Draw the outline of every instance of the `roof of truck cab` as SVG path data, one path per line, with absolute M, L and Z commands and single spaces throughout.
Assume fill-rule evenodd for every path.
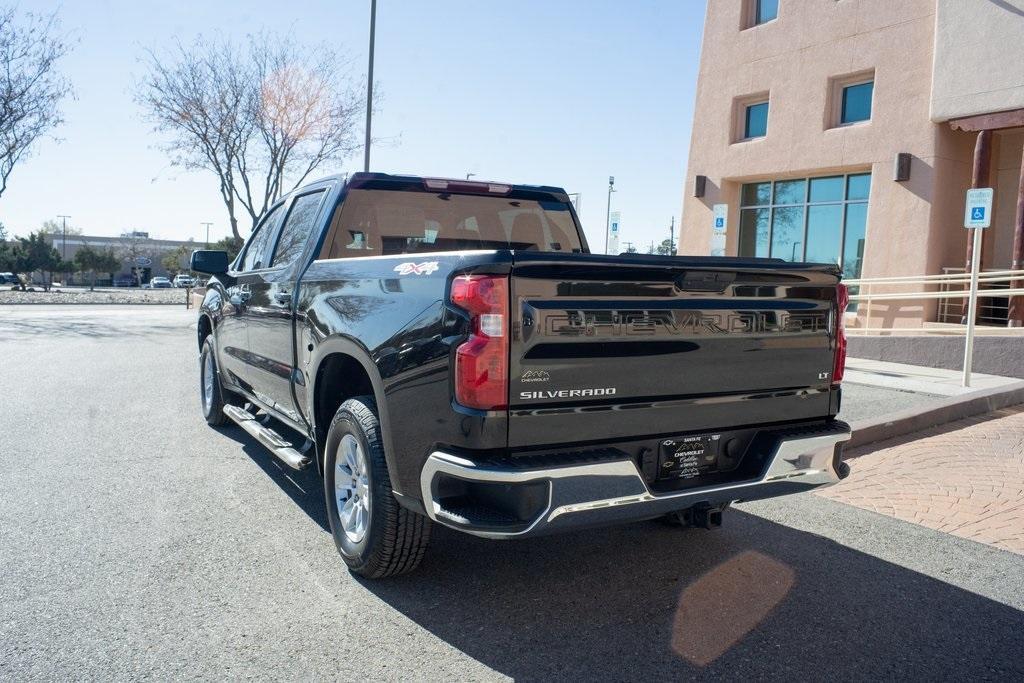
M 486 181 L 475 180 L 469 181 L 464 179 L 433 176 L 398 175 L 374 172 L 357 172 L 347 176 L 341 175 L 334 175 L 319 179 L 306 185 L 311 186 L 334 180 L 342 180 L 351 189 L 385 189 L 433 192 L 424 186 L 424 180 L 444 180 L 454 183 L 478 183 L 508 185 L 512 189 L 510 194 L 540 198 L 546 197 L 559 202 L 568 202 L 568 196 L 563 188 L 553 186 L 517 184 L 490 180 Z

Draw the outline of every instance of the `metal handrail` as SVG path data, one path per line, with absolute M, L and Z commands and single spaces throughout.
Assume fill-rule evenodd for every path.
M 921 300 L 939 300 L 946 301 L 970 298 L 969 285 L 971 277 L 969 273 L 951 273 L 953 274 L 853 279 L 844 281 L 848 286 L 858 289 L 849 296 L 852 302 L 863 302 L 864 325 L 860 327 L 852 328 L 862 332 L 877 331 L 871 325 L 872 303 L 876 301 Z M 1010 297 L 1024 296 L 1023 280 L 1024 270 L 1000 270 L 978 273 L 978 282 L 990 288 L 977 290 L 977 296 L 989 299 L 1007 299 L 1007 306 L 988 306 L 990 316 L 984 317 L 979 315 L 978 319 L 997 322 L 1002 318 L 998 313 L 993 319 L 990 311 L 997 310 L 1001 311 L 1008 307 Z M 937 291 L 894 291 L 877 292 L 877 288 L 908 288 L 916 285 L 923 287 L 932 286 L 942 287 Z M 940 304 L 940 311 L 944 312 L 942 318 L 948 313 L 948 305 Z M 964 289 L 954 289 L 959 285 L 964 285 Z M 1004 287 L 992 288 L 1004 283 Z
M 962 279 L 967 284 L 970 280 L 970 273 L 954 273 L 950 274 L 917 276 L 905 276 L 882 278 L 843 279 L 845 283 L 851 286 L 866 284 L 892 284 L 923 283 L 935 282 L 939 284 Z M 979 279 L 998 277 L 1007 279 L 1024 278 L 1024 270 L 1003 270 L 999 271 L 984 271 L 979 274 Z

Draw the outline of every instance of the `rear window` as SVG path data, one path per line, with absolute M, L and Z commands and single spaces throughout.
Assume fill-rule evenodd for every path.
M 581 243 L 568 203 L 500 197 L 441 193 L 357 189 L 349 192 L 341 207 L 336 210 L 321 258 L 341 258 L 482 249 L 507 249 L 564 252 L 581 251 Z

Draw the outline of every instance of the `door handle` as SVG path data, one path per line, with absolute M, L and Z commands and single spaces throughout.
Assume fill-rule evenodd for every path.
M 274 299 L 276 303 L 283 305 L 291 303 L 291 294 L 286 291 L 276 291 L 274 294 Z
M 229 299 L 232 304 L 236 306 L 239 306 L 247 302 L 251 297 L 251 291 L 248 285 L 242 285 L 234 287 L 228 288 Z

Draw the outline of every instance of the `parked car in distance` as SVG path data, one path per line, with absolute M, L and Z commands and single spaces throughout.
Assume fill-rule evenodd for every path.
M 115 277 L 113 281 L 113 287 L 133 287 L 137 286 L 136 280 L 133 276 L 129 275 L 120 275 Z
M 352 572 L 375 579 L 408 571 L 420 563 L 433 523 L 485 538 L 508 539 L 660 517 L 680 526 L 717 527 L 730 503 L 792 494 L 836 483 L 850 472 L 840 457 L 851 427 L 838 419 L 846 344 L 842 319 L 849 297 L 837 264 L 800 263 L 764 258 L 592 254 L 567 193 L 556 187 L 358 173 L 308 184 L 273 205 L 233 262 L 225 251 L 196 250 L 191 270 L 211 275 L 197 323 L 201 404 L 209 425 L 234 421 L 291 469 L 315 468 L 323 478 L 324 511 L 337 547 Z
M 196 279 L 193 277 L 179 272 L 172 281 L 175 288 L 190 288 L 196 286 Z
M 10 285 L 12 286 L 20 284 L 20 280 L 14 273 L 8 272 L 2 272 L 0 275 L 0 285 Z
M 149 288 L 153 289 L 160 288 L 171 288 L 174 286 L 168 278 L 164 277 L 157 276 L 152 278 L 149 284 Z

